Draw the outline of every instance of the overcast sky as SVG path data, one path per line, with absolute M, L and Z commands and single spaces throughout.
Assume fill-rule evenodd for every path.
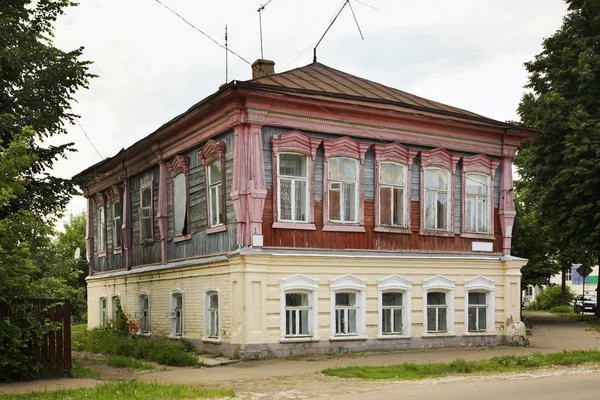
M 567 7 L 562 0 L 360 0 L 379 10 L 351 1 L 365 39 L 361 40 L 349 7 L 345 8 L 318 48 L 318 61 L 334 68 L 424 97 L 469 110 L 499 120 L 517 120 L 516 110 L 527 77 L 523 64 L 540 52 L 543 38 L 551 36 L 560 26 Z M 212 93 L 225 81 L 225 51 L 195 30 L 154 0 L 83 0 L 79 7 L 71 8 L 57 21 L 55 45 L 65 51 L 84 45 L 84 58 L 93 61 L 91 72 L 100 76 L 91 81 L 89 90 L 78 91 L 73 110 L 81 116 L 80 124 L 103 157 L 111 156 L 149 134 L 161 125 Z M 264 58 L 274 60 L 276 73 L 312 63 L 312 48 L 342 4 L 342 0 L 272 0 L 262 13 Z M 224 43 L 224 27 L 228 24 L 230 48 L 250 62 L 260 58 L 259 26 L 257 9 L 267 1 L 241 0 L 204 1 L 200 0 L 160 0 L 220 43 Z M 67 178 L 101 160 L 78 125 L 69 127 L 68 137 L 60 137 L 59 142 L 74 141 L 79 152 L 58 163 L 53 173 Z M 229 81 L 251 79 L 251 65 L 229 54 Z M 86 209 L 84 198 L 78 197 L 71 201 L 67 212 L 78 213 Z

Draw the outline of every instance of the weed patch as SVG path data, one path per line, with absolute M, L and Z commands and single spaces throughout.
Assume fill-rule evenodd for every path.
M 107 365 L 118 368 L 125 368 L 137 371 L 143 371 L 156 369 L 152 365 L 140 362 L 136 360 L 127 357 L 121 356 L 116 356 L 108 359 Z
M 76 360 L 73 360 L 71 369 L 70 374 L 72 378 L 81 378 L 96 379 L 101 377 L 100 373 L 89 368 L 85 366 Z

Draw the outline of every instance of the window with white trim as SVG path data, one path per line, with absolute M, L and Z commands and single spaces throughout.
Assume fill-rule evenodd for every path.
M 484 332 L 487 328 L 487 309 L 488 309 L 486 292 L 468 292 L 468 332 Z
M 281 323 L 281 340 L 290 339 L 315 338 L 317 333 L 318 320 L 317 301 L 318 279 L 314 279 L 301 275 L 297 275 L 280 280 L 280 295 L 281 309 L 280 313 Z
M 120 297 L 117 295 L 115 295 L 111 297 L 111 320 L 116 321 L 118 314 L 118 310 L 120 306 Z
M 309 174 L 309 157 L 305 155 L 293 153 L 278 153 L 278 173 L 277 177 L 278 181 L 278 215 L 280 221 L 291 222 L 308 222 L 308 217 L 309 192 L 308 190 L 309 184 L 308 180 Z
M 438 168 L 426 168 L 424 171 L 424 199 L 425 203 L 424 212 L 425 216 L 424 226 L 426 230 L 449 231 L 450 214 L 450 207 L 451 202 L 450 193 L 450 172 L 446 170 Z
M 478 276 L 465 282 L 465 308 L 467 316 L 465 323 L 466 325 L 465 330 L 467 334 L 495 333 L 494 307 L 495 299 L 495 285 L 493 280 L 482 276 Z
M 465 205 L 465 231 L 471 233 L 490 233 L 490 229 L 491 211 L 489 195 L 490 177 L 487 175 L 476 173 L 467 173 L 465 178 L 466 182 L 466 187 L 465 192 L 466 196 Z
M 219 298 L 218 291 L 210 290 L 205 293 L 205 337 L 211 339 L 220 339 L 220 326 L 219 303 Z
M 97 240 L 98 248 L 98 252 L 101 253 L 106 251 L 106 234 L 105 236 L 106 228 L 106 221 L 105 208 L 103 205 L 97 208 L 97 214 L 98 238 Z
M 139 333 L 146 334 L 150 332 L 150 311 L 149 294 L 141 294 L 139 297 L 139 303 L 138 305 L 139 309 L 138 313 L 139 317 L 138 319 L 139 329 Z
M 178 337 L 183 336 L 184 330 L 184 312 L 183 293 L 179 292 L 174 292 L 171 296 L 171 311 L 170 315 L 171 323 L 171 336 Z
M 427 332 L 432 333 L 444 333 L 448 331 L 447 316 L 448 311 L 447 296 L 446 292 L 427 292 Z
M 141 242 L 153 240 L 153 194 L 152 181 L 143 185 L 140 189 L 140 206 L 139 210 L 140 226 L 140 238 Z
M 364 336 L 366 332 L 366 312 L 365 308 L 366 294 L 366 281 L 355 277 L 351 275 L 347 275 L 331 281 L 330 285 L 331 297 L 331 329 L 332 337 L 359 336 Z
M 403 293 L 397 292 L 387 292 L 382 294 L 382 306 L 381 315 L 382 335 L 388 335 L 393 334 L 398 335 L 403 333 L 403 315 L 404 311 L 403 300 Z
M 402 337 L 410 336 L 411 332 L 410 320 L 411 306 L 411 288 L 412 282 L 396 275 L 394 275 L 378 281 L 379 324 L 378 325 L 380 338 Z
M 208 165 L 209 199 L 209 219 L 211 227 L 219 226 L 223 224 L 222 196 L 222 180 L 221 161 L 220 159 Z
M 379 220 L 381 225 L 396 227 L 406 227 L 406 213 L 407 201 L 406 178 L 406 166 L 392 162 L 381 162 L 379 166 Z
M 424 327 L 424 335 L 454 335 L 454 301 L 455 285 L 454 281 L 443 276 L 439 275 L 423 281 Z
M 108 316 L 107 313 L 107 298 L 102 296 L 99 300 L 99 321 L 101 326 L 105 326 L 107 321 Z
M 309 325 L 310 312 L 311 308 L 309 301 L 309 297 L 308 293 L 293 292 L 285 294 L 285 312 L 286 326 L 285 337 L 294 337 L 307 336 L 310 334 Z
M 122 220 L 122 216 L 121 201 L 114 201 L 112 205 L 113 213 L 112 227 L 113 231 L 113 246 L 115 250 L 121 249 L 121 236 Z
M 329 216 L 330 222 L 347 223 L 354 223 L 358 222 L 359 176 L 359 165 L 358 160 L 345 157 L 332 157 L 328 160 Z
M 339 292 L 335 294 L 335 335 L 347 335 L 358 334 L 358 328 L 357 323 L 359 307 L 357 297 L 357 293 L 353 292 Z

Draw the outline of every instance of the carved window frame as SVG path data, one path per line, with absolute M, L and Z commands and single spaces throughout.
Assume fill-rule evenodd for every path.
M 168 166 L 171 177 L 171 193 L 173 228 L 173 241 L 178 242 L 191 239 L 190 212 L 189 181 L 189 165 L 190 161 L 188 156 L 182 155 L 176 155 Z M 186 203 L 185 226 L 187 227 L 186 232 L 178 235 L 175 228 L 176 218 L 175 202 L 176 198 L 175 183 L 175 177 L 180 174 L 184 174 L 185 182 L 185 197 Z
M 417 156 L 418 151 L 413 149 L 409 149 L 405 146 L 396 142 L 384 145 L 376 144 L 372 147 L 374 155 L 375 165 L 375 196 L 374 200 L 375 226 L 374 230 L 377 232 L 402 233 L 411 234 L 411 198 L 410 194 L 411 190 L 413 159 Z M 381 224 L 380 207 L 380 187 L 381 189 L 379 174 L 381 163 L 395 163 L 403 166 L 405 171 L 404 216 L 404 226 L 390 226 Z
M 465 317 L 464 328 L 464 334 L 467 335 L 479 336 L 486 335 L 495 335 L 495 282 L 491 279 L 480 275 L 478 276 L 464 281 L 464 289 L 465 293 L 464 300 L 464 313 Z M 485 293 L 486 297 L 486 331 L 469 331 L 469 292 Z
M 455 280 L 446 277 L 442 275 L 439 275 L 423 281 L 422 287 L 423 289 L 423 297 L 422 301 L 423 305 L 423 337 L 454 336 L 455 334 L 455 315 Z M 441 292 L 446 294 L 446 331 L 442 332 L 428 332 L 428 301 L 427 296 L 429 292 Z
M 412 281 L 408 280 L 397 275 L 393 275 L 383 279 L 377 280 L 378 296 L 378 339 L 386 339 L 411 338 L 411 319 L 412 307 L 411 303 L 412 297 Z M 403 329 L 402 333 L 384 333 L 382 320 L 383 316 L 383 295 L 386 293 L 401 293 L 403 297 L 402 305 L 403 309 L 402 317 Z
M 339 340 L 366 340 L 366 309 L 367 305 L 366 300 L 366 280 L 349 274 L 335 279 L 330 279 L 330 341 Z M 356 296 L 356 321 L 357 333 L 340 334 L 336 333 L 336 293 L 354 293 Z
M 96 229 L 95 229 L 97 256 L 99 258 L 107 256 L 107 240 L 106 219 L 107 215 L 106 208 L 106 200 L 104 194 L 98 192 L 94 198 L 96 218 Z M 102 221 L 104 221 L 104 225 L 102 225 Z
M 319 280 L 299 274 L 279 280 L 280 292 L 280 343 L 293 342 L 306 342 L 319 341 L 318 328 L 318 288 Z M 308 313 L 309 315 L 308 319 L 309 331 L 309 335 L 286 335 L 287 316 L 286 309 L 286 293 L 299 293 L 308 295 L 309 309 Z
M 205 177 L 206 207 L 206 221 L 207 225 L 206 234 L 211 234 L 219 232 L 226 231 L 227 227 L 226 191 L 225 153 L 225 142 L 221 141 L 208 140 L 204 146 L 198 152 L 204 166 Z M 222 222 L 221 225 L 211 226 L 210 214 L 211 200 L 210 190 L 209 167 L 214 162 L 219 162 L 221 169 L 221 204 L 220 204 L 223 214 Z
M 366 153 L 371 144 L 358 142 L 348 137 L 344 137 L 334 140 L 324 140 L 323 194 L 323 231 L 352 232 L 365 232 L 364 223 L 364 164 Z M 357 161 L 358 169 L 357 192 L 358 203 L 356 212 L 357 214 L 357 222 L 347 223 L 330 221 L 329 216 L 329 159 L 338 157 L 352 159 Z
M 420 154 L 421 161 L 420 166 L 420 213 L 421 221 L 419 235 L 454 237 L 454 220 L 455 208 L 454 191 L 456 168 L 461 156 L 453 154 L 442 148 L 437 148 L 430 151 L 421 151 Z M 449 182 L 448 193 L 449 201 L 448 230 L 439 230 L 425 229 L 425 169 L 440 169 L 449 173 Z
M 462 212 L 461 219 L 461 237 L 479 239 L 495 239 L 494 232 L 495 232 L 494 209 L 494 180 L 497 167 L 500 165 L 500 160 L 492 159 L 482 154 L 471 157 L 462 157 L 462 188 L 461 199 L 462 203 L 461 208 Z M 485 233 L 468 232 L 466 229 L 466 194 L 467 175 L 472 173 L 486 175 L 488 178 L 489 188 L 488 192 L 489 200 L 489 232 Z
M 314 221 L 314 202 L 315 180 L 315 163 L 317 150 L 323 139 L 312 138 L 296 130 L 280 135 L 273 136 L 271 140 L 272 152 L 272 169 L 273 177 L 272 188 L 273 210 L 273 223 L 272 228 L 277 229 L 317 230 Z M 306 222 L 279 221 L 279 211 L 279 155 L 283 153 L 290 153 L 302 155 L 308 157 L 308 179 L 307 190 L 308 194 Z

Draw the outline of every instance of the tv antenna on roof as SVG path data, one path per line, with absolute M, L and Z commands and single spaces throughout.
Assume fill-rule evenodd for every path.
M 265 3 L 265 4 L 260 6 L 258 10 L 257 9 L 259 16 L 259 21 L 260 37 L 261 55 L 261 59 L 264 59 L 263 48 L 262 28 L 262 16 L 261 18 L 262 12 L 269 3 L 274 0 L 270 0 Z
M 340 9 L 331 22 L 324 33 L 321 37 L 318 42 L 314 48 L 314 51 L 313 62 L 317 62 L 317 48 L 329 30 L 345 7 L 347 5 L 349 6 L 357 26 L 360 35 L 363 41 L 364 37 L 361 30 L 359 25 L 355 14 L 351 4 L 349 0 L 345 0 L 343 4 Z

